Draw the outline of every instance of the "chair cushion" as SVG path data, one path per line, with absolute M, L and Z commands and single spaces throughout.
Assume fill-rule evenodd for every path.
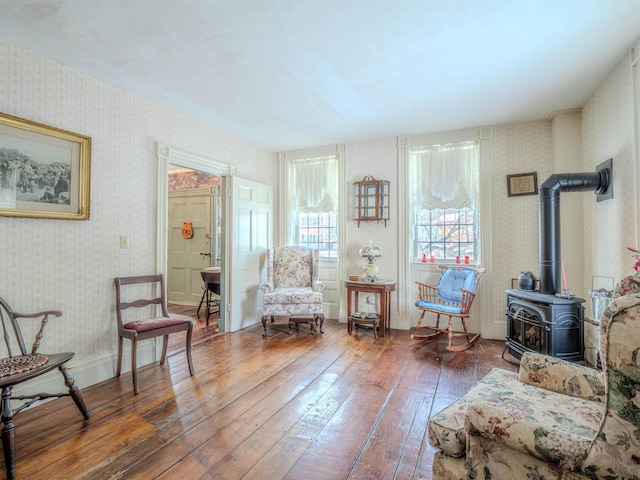
M 590 442 L 595 436 L 604 412 L 603 404 L 561 394 L 519 382 L 516 373 L 501 369 L 494 369 L 471 389 L 471 390 L 441 411 L 430 418 L 428 428 L 428 437 L 431 445 L 453 456 L 462 456 L 465 452 L 466 442 L 465 419 L 470 405 L 482 405 L 500 412 L 509 417 L 509 421 L 500 421 L 492 426 L 494 432 L 502 431 L 510 437 L 508 446 L 518 449 L 510 443 L 526 445 L 531 448 L 549 449 L 558 448 L 549 455 L 561 455 L 564 449 L 571 449 L 570 442 L 577 442 L 576 447 L 583 456 Z M 487 425 L 474 425 L 473 428 L 481 431 L 493 422 L 489 417 L 476 422 L 484 421 Z M 537 432 L 554 432 L 547 438 L 538 438 Z M 554 441 L 553 447 L 544 444 L 545 441 Z M 528 430 L 532 424 L 536 427 Z
M 179 325 L 187 323 L 191 321 L 188 317 L 176 316 L 170 317 L 160 317 L 138 320 L 127 323 L 123 325 L 124 328 L 130 330 L 134 330 L 139 333 L 161 328 Z
M 437 311 L 448 314 L 461 314 L 461 306 L 457 305 L 451 305 L 435 303 L 424 300 L 420 300 L 415 303 L 415 306 L 421 309 L 432 311 Z
M 456 303 L 461 303 L 462 299 L 461 289 L 463 288 L 474 293 L 476 284 L 476 272 L 472 269 L 465 269 L 454 268 L 443 271 L 443 272 L 439 280 L 438 287 L 438 297 L 445 301 Z
M 304 247 L 294 246 L 286 246 L 278 249 L 274 252 L 273 265 L 273 280 L 276 288 L 286 288 L 306 286 L 311 286 L 312 278 L 312 254 L 310 250 Z
M 48 356 L 37 354 L 30 354 L 28 355 L 22 355 L 13 357 L 9 357 L 0 359 L 0 377 L 5 377 L 33 370 L 47 363 L 48 361 Z
M 277 288 L 272 292 L 263 294 L 263 302 L 265 305 L 270 304 L 321 304 L 323 300 L 323 296 L 321 292 L 316 292 L 308 287 L 303 288 Z
M 351 315 L 354 319 L 372 320 L 376 319 L 380 318 L 379 314 L 370 312 L 356 312 Z

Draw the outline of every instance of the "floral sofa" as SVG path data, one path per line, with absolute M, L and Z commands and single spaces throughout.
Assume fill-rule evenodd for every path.
M 283 246 L 267 250 L 266 266 L 267 280 L 261 287 L 263 294 L 263 301 L 262 322 L 264 329 L 264 336 L 268 335 L 266 327 L 268 318 L 273 322 L 275 316 L 289 316 L 289 334 L 293 323 L 311 323 L 313 334 L 314 324 L 319 324 L 319 330 L 323 334 L 322 325 L 324 321 L 322 292 L 324 285 L 318 278 L 318 267 L 319 263 L 318 250 L 297 246 Z
M 528 353 L 523 356 L 518 374 L 502 369 L 494 369 L 466 394 L 429 419 L 428 433 L 430 444 L 437 449 L 433 465 L 433 479 L 575 479 L 640 480 L 640 292 L 640 278 L 628 277 L 619 284 L 617 291 L 619 296 L 613 299 L 600 319 L 600 337 L 603 372 L 544 355 Z

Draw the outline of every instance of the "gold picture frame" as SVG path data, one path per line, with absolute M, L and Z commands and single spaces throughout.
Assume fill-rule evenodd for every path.
M 537 195 L 538 191 L 537 176 L 537 172 L 530 172 L 521 174 L 507 175 L 508 196 Z
M 77 220 L 89 220 L 91 138 L 86 136 L 5 114 L 0 112 L 0 216 Z

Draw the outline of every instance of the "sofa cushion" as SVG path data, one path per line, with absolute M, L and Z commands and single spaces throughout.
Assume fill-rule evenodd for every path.
M 559 456 L 568 455 L 572 448 L 579 451 L 583 459 L 590 442 L 595 436 L 604 412 L 603 404 L 549 391 L 518 381 L 516 373 L 501 369 L 494 369 L 467 393 L 430 419 L 428 428 L 430 444 L 453 456 L 464 455 L 466 444 L 465 416 L 469 416 L 469 406 L 477 404 L 470 427 L 484 435 L 487 430 L 489 436 L 499 436 L 502 431 L 506 437 L 500 440 L 512 448 L 523 450 L 532 449 L 531 454 L 548 461 L 558 460 Z M 503 417 L 487 418 L 486 412 L 491 409 L 501 412 Z M 479 405 L 486 406 L 486 411 L 478 411 Z M 574 448 L 568 445 L 569 440 L 576 443 Z M 575 461 L 572 456 L 569 462 L 573 468 Z

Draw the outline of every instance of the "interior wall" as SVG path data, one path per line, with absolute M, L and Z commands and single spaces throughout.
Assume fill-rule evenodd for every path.
M 633 79 L 629 58 L 625 57 L 592 96 L 584 106 L 582 114 L 583 167 L 585 171 L 594 171 L 596 166 L 609 158 L 613 158 L 613 176 L 614 198 L 600 203 L 595 203 L 592 198 L 584 198 L 584 217 L 585 267 L 582 292 L 586 292 L 591 286 L 593 276 L 613 277 L 614 285 L 626 276 L 635 273 L 632 268 L 634 261 L 626 246 L 635 246 L 637 227 L 635 173 L 639 167 L 636 160 L 635 151 L 633 98 Z
M 504 291 L 511 287 L 511 279 L 516 278 L 522 270 L 538 271 L 538 196 L 508 197 L 506 175 L 536 171 L 539 178 L 547 178 L 551 172 L 552 155 L 551 150 L 551 122 L 545 121 L 491 127 L 491 138 L 486 163 L 491 170 L 488 181 L 480 187 L 490 192 L 492 210 L 492 262 L 486 266 L 489 273 L 482 283 L 491 291 L 489 313 L 489 318 L 482 320 L 494 325 L 492 338 L 504 338 L 506 331 L 504 316 L 506 297 Z M 352 183 L 367 175 L 372 175 L 377 179 L 389 180 L 391 193 L 390 220 L 386 226 L 373 222 L 364 222 L 358 227 L 357 222 L 350 220 L 345 224 L 347 241 L 347 271 L 351 274 L 359 274 L 364 263 L 358 254 L 359 248 L 369 240 L 374 240 L 382 250 L 382 255 L 377 261 L 380 268 L 378 277 L 399 280 L 398 253 L 398 243 L 403 241 L 403 233 L 398 231 L 398 218 L 400 214 L 398 198 L 405 193 L 398 189 L 399 181 L 397 175 L 397 138 L 387 138 L 346 145 L 347 159 L 346 190 L 348 194 L 346 201 L 350 213 L 353 205 Z M 407 313 L 408 318 L 403 318 L 398 309 L 399 290 L 392 294 L 391 303 L 392 313 L 391 328 L 410 328 L 417 318 L 410 307 Z M 417 287 L 413 284 L 405 285 L 398 282 L 398 288 L 413 290 L 417 300 Z M 479 331 L 479 322 L 471 322 L 473 331 Z
M 0 111 L 12 115 L 90 136 L 92 144 L 90 218 L 87 222 L 0 217 L 0 249 L 3 253 L 3 273 L 0 277 L 0 295 L 18 310 L 30 311 L 54 308 L 63 310 L 63 317 L 50 322 L 41 347 L 42 351 L 75 351 L 76 356 L 69 366 L 79 386 L 83 387 L 113 376 L 115 371 L 116 334 L 113 277 L 156 272 L 156 262 L 155 148 L 157 140 L 235 166 L 239 176 L 272 185 L 276 183 L 276 162 L 273 154 L 205 124 L 67 67 L 31 51 L 0 41 Z M 130 235 L 130 249 L 119 249 L 119 235 Z M 153 359 L 144 356 L 138 360 L 143 364 Z

